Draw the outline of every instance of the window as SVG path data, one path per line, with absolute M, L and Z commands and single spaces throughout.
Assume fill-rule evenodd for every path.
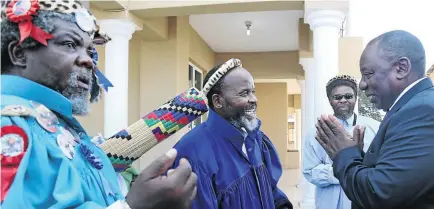
M 203 82 L 203 72 L 197 67 L 191 63 L 189 65 L 189 88 L 194 87 L 199 90 L 201 91 L 202 90 Z M 189 128 L 190 130 L 201 123 L 202 123 L 203 119 L 203 116 L 190 123 L 189 126 Z

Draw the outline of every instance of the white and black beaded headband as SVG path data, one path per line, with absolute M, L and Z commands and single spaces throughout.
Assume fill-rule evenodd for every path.
M 356 87 L 357 85 L 357 81 L 354 77 L 347 75 L 340 75 L 336 76 L 330 80 L 328 82 L 326 86 L 327 89 L 329 86 L 329 85 L 338 80 L 345 80 L 351 82 L 355 84 Z
M 207 95 L 213 86 L 230 70 L 236 67 L 242 67 L 242 64 L 240 60 L 238 59 L 233 58 L 223 63 L 219 68 L 210 78 L 205 85 L 202 91 L 205 94 L 203 95 Z

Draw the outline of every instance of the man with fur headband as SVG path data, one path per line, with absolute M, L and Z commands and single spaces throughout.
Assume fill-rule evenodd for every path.
M 13 208 L 78 208 L 82 209 L 115 208 L 149 209 L 166 208 L 188 208 L 196 193 L 196 175 L 191 172 L 190 164 L 184 160 L 170 176 L 162 176 L 163 172 L 171 165 L 177 154 L 177 150 L 172 150 L 155 161 L 138 176 L 125 198 L 118 185 L 115 170 L 106 153 L 94 144 L 73 115 L 84 115 L 88 113 L 89 98 L 95 102 L 100 91 L 98 83 L 103 77 L 96 69 L 92 60 L 94 44 L 107 39 L 98 30 L 95 17 L 76 0 L 15 0 L 2 2 L 1 43 L 1 157 L 1 207 L 6 209 Z

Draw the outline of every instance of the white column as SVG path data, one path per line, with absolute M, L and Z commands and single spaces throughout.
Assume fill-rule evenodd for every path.
M 361 16 L 356 13 L 358 13 L 360 9 L 358 11 L 356 5 L 362 1 L 359 0 L 348 0 L 348 11 L 346 16 L 345 31 L 345 36 L 347 37 L 351 37 L 358 36 L 355 34 L 357 34 L 361 31 L 357 31 L 357 28 L 354 26 L 358 25 L 354 23 L 358 20 L 354 17 Z
M 295 149 L 299 150 L 300 155 L 301 153 L 301 137 L 302 121 L 301 123 L 302 117 L 302 110 L 300 109 L 296 109 L 295 112 L 296 117 L 294 118 L 296 119 L 295 122 Z
M 297 149 L 301 154 L 301 125 L 302 127 L 301 118 L 301 109 L 295 109 L 295 139 L 296 145 L 295 149 Z
M 328 101 L 325 87 L 328 81 L 339 73 L 339 52 L 338 54 L 339 30 L 345 17 L 344 13 L 338 10 L 317 10 L 311 11 L 306 15 L 306 21 L 308 22 L 313 33 L 313 54 L 316 66 L 314 75 L 315 87 L 315 104 L 314 117 L 316 118 L 323 114 L 332 114 L 333 111 Z
M 301 90 L 301 132 L 300 149 L 299 148 L 301 154 L 302 153 L 303 143 L 306 127 L 305 129 L 306 123 L 305 125 L 306 119 L 306 87 L 305 89 L 306 84 L 305 80 L 298 80 Z
M 303 156 L 304 150 L 305 141 L 315 132 L 314 124 L 315 126 L 314 113 L 315 91 L 314 74 L 316 70 L 315 67 L 315 62 L 313 58 L 301 58 L 299 62 L 303 67 L 305 74 L 305 81 L 300 83 L 302 90 L 302 106 L 303 110 L 302 112 L 303 116 L 303 120 L 301 150 L 301 156 Z M 299 204 L 301 209 L 311 209 L 315 208 L 315 186 L 307 181 L 303 174 L 301 176 L 301 181 L 300 185 L 303 193 L 301 200 Z M 301 167 L 301 171 L 303 168 L 303 157 L 301 157 Z
M 314 77 L 316 76 L 316 64 L 314 58 L 301 58 L 299 62 L 303 67 L 305 73 L 304 92 L 304 102 L 303 106 L 304 112 L 303 114 L 305 119 L 303 123 L 304 125 L 303 132 L 302 137 L 303 135 L 303 142 L 307 136 L 311 133 L 315 133 L 315 120 L 314 111 L 316 99 L 316 95 L 315 88 L 316 85 Z
M 135 25 L 131 22 L 127 20 L 113 19 L 101 20 L 100 25 L 101 30 L 107 33 L 107 34 L 112 40 L 105 45 L 105 61 L 104 74 L 112 83 L 114 87 L 109 89 L 104 98 L 104 136 L 109 137 L 128 126 L 128 86 L 129 54 L 129 41 L 132 37 L 132 35 L 136 29 Z

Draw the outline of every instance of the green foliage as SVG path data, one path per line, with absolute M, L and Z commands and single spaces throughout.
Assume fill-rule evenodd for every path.
M 370 102 L 368 97 L 362 92 L 361 91 L 359 95 L 358 102 L 359 114 L 364 116 L 369 117 L 378 121 L 381 122 L 383 118 L 383 116 L 379 110 L 371 103 Z

